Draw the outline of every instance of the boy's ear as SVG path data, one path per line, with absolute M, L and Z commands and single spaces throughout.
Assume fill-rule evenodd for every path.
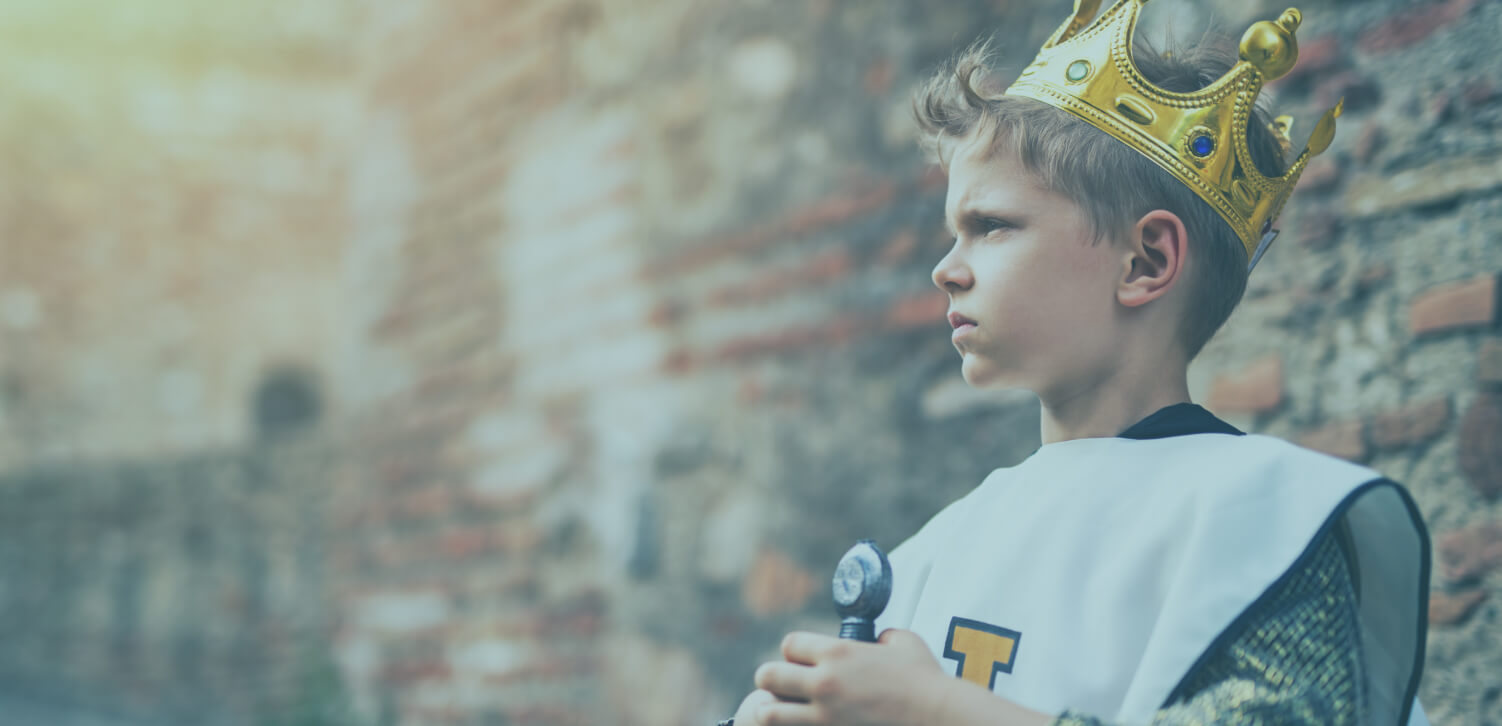
M 1117 300 L 1126 307 L 1138 307 L 1164 295 L 1180 277 L 1187 259 L 1188 249 L 1187 231 L 1179 216 L 1166 210 L 1159 209 L 1148 212 L 1139 219 L 1130 232 L 1122 255 L 1123 273 L 1118 282 Z

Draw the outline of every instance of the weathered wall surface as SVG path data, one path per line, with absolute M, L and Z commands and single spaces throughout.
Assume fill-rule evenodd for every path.
M 751 4 L 731 9 L 684 2 L 630 8 L 518 3 L 503 13 L 429 6 L 381 36 L 370 100 L 407 149 L 406 236 L 389 254 L 404 268 L 372 342 L 414 379 L 373 418 L 363 508 L 347 540 L 357 594 L 344 598 L 349 671 L 372 686 L 367 705 L 416 724 L 485 716 L 511 722 L 698 723 L 726 713 L 787 628 L 832 629 L 824 584 L 835 558 L 859 535 L 893 544 L 991 468 L 1018 460 L 1036 444 L 1036 403 L 1025 396 L 977 396 L 961 384 L 927 272 L 947 243 L 940 229 L 943 183 L 912 148 L 906 98 L 914 81 L 958 46 L 996 27 L 1019 68 L 1066 8 L 961 2 L 914 4 Z M 1285 238 L 1255 277 L 1246 305 L 1193 371 L 1196 396 L 1236 422 L 1376 466 L 1411 485 L 1436 530 L 1437 560 L 1431 671 L 1423 694 L 1439 724 L 1498 717 L 1491 642 L 1497 642 L 1496 541 L 1496 311 L 1499 70 L 1484 39 L 1502 19 L 1496 3 L 1443 3 L 1306 7 L 1304 67 L 1279 87 L 1279 107 L 1310 122 L 1338 96 L 1348 98 L 1340 136 L 1284 219 Z M 1192 33 L 1210 19 L 1201 7 L 1157 2 L 1148 22 Z M 1282 7 L 1224 3 L 1216 17 L 1234 28 Z
M 225 724 L 318 722 L 335 725 L 348 708 L 329 656 L 327 606 L 321 598 L 330 465 L 327 447 L 313 442 L 288 443 L 242 451 L 205 452 L 172 460 L 118 461 L 31 469 L 0 476 L 0 572 L 4 573 L 0 601 L 0 724 L 79 723 Z
M 19 468 L 81 458 L 169 455 L 198 448 L 232 445 L 254 432 L 249 402 L 260 384 L 280 368 L 296 369 L 315 379 L 328 376 L 336 350 L 345 223 L 342 175 L 347 114 L 354 106 L 349 44 L 342 39 L 359 17 L 349 2 L 206 6 L 184 0 L 149 0 L 126 7 L 84 2 L 0 2 L 0 77 L 7 92 L 0 119 L 0 340 L 0 468 Z
M 126 3 L 0 1 L 0 294 L 0 724 L 278 724 L 334 713 L 317 703 L 341 697 L 329 651 L 322 550 L 330 455 L 272 443 L 328 414 L 342 311 L 348 113 L 357 99 L 348 29 L 360 23 L 355 4 L 342 2 L 225 4 L 156 0 Z
M 263 333 L 171 348 L 191 360 L 219 350 L 210 370 L 258 371 L 279 347 L 325 378 L 336 463 L 308 497 L 327 496 L 324 578 L 306 602 L 327 603 L 332 652 L 357 713 L 371 724 L 704 723 L 727 715 L 787 629 L 834 630 L 826 586 L 835 559 L 859 536 L 893 545 L 991 469 L 1020 460 L 1037 445 L 1037 403 L 1026 395 L 973 393 L 962 383 L 929 271 L 949 243 L 940 227 L 944 182 L 914 149 L 907 101 L 912 85 L 962 44 L 997 29 L 1015 72 L 1067 11 L 1067 4 L 951 0 L 921 3 L 467 2 L 365 6 L 341 35 L 312 34 L 343 62 L 331 105 L 306 118 L 295 104 L 262 104 L 234 118 L 305 118 L 328 170 L 263 217 L 286 242 L 297 276 L 257 262 L 262 238 L 226 238 L 202 259 L 173 247 L 162 265 L 233 262 L 187 305 L 211 327 L 245 310 Z M 1424 699 L 1436 724 L 1502 721 L 1501 638 L 1502 345 L 1497 275 L 1502 272 L 1502 65 L 1489 49 L 1502 21 L 1502 3 L 1452 0 L 1304 5 L 1303 65 L 1277 88 L 1277 108 L 1311 123 L 1338 96 L 1348 99 L 1338 140 L 1306 177 L 1240 310 L 1191 371 L 1194 396 L 1236 423 L 1369 464 L 1409 484 L 1435 533 L 1435 589 Z M 243 418 L 255 375 L 226 378 L 224 403 L 183 408 L 181 437 L 132 428 L 135 396 L 194 387 L 158 384 L 159 359 L 124 351 L 172 331 L 174 317 L 143 306 L 139 325 L 47 338 L 54 307 L 19 294 L 5 302 L 8 390 L 71 392 L 5 404 L 10 432 L 54 420 L 6 455 L 21 463 L 75 422 L 82 451 L 175 451 L 249 437 Z M 1212 19 L 1233 30 L 1284 9 L 1266 2 L 1201 4 L 1158 0 L 1143 24 L 1192 34 Z M 95 390 L 60 375 L 63 364 L 111 366 L 118 378 Z M 32 616 L 81 633 L 87 622 L 62 609 Z M 226 283 L 275 269 L 276 293 Z M 130 233 L 132 241 L 179 234 L 170 219 Z M 255 165 L 259 147 L 228 146 L 220 159 Z M 30 244 L 28 260 L 58 258 L 39 232 Z M 142 284 L 100 273 L 101 294 Z M 29 208 L 56 208 L 63 192 L 45 188 Z M 214 168 L 233 197 L 240 188 L 232 164 Z M 145 282 L 166 285 L 168 267 L 143 267 Z

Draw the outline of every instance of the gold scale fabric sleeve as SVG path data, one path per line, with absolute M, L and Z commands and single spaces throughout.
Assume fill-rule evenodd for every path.
M 1357 603 L 1351 571 L 1339 539 L 1337 527 L 1323 533 L 1306 563 L 1277 586 L 1274 592 L 1254 606 L 1258 612 L 1237 626 L 1243 629 L 1197 666 L 1152 721 L 1155 726 L 1290 724 L 1295 725 L 1346 726 L 1365 722 L 1361 647 L 1357 619 Z M 1088 715 L 1066 712 L 1053 721 L 1053 726 L 1110 726 L 1106 722 Z

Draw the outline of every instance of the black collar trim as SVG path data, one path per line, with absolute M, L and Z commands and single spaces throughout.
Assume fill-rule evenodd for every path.
M 1217 433 L 1244 436 L 1244 432 L 1218 418 L 1199 405 L 1186 402 L 1164 407 L 1149 415 L 1117 435 L 1122 438 L 1142 440 L 1205 433 Z

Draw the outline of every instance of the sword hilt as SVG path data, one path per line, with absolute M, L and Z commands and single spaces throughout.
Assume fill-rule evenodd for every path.
M 870 539 L 863 539 L 851 548 L 839 561 L 832 580 L 832 594 L 836 611 L 842 618 L 839 637 L 869 642 L 876 642 L 875 620 L 883 612 L 890 598 L 893 577 L 891 565 L 884 553 Z

